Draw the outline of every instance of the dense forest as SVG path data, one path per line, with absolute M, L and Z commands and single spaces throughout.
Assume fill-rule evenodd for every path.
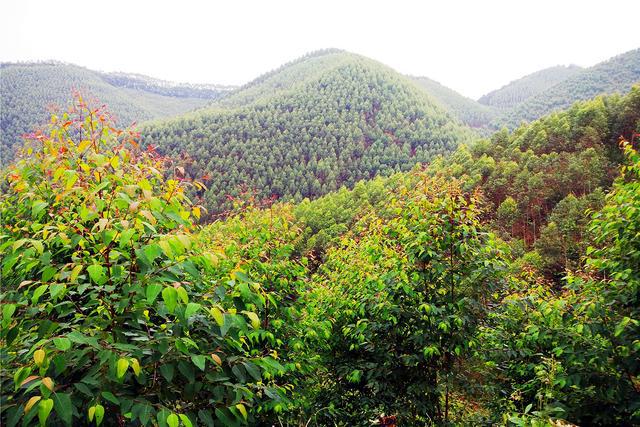
M 174 119 L 149 122 L 135 130 L 116 123 L 102 103 L 80 96 L 24 137 L 23 151 L 2 172 L 0 204 L 0 272 L 2 276 L 0 335 L 0 421 L 1 425 L 278 426 L 577 426 L 634 426 L 640 423 L 640 87 L 601 86 L 612 93 L 576 103 L 510 130 L 508 126 L 482 138 L 453 113 L 472 115 L 472 104 L 441 87 L 430 96 L 420 83 L 359 55 L 330 50 L 307 55 L 227 94 L 206 107 Z M 597 81 L 614 81 L 631 68 L 611 67 Z M 590 70 L 586 68 L 541 93 L 554 89 Z
M 378 63 L 360 56 L 338 51 L 323 51 L 301 59 L 258 79 L 210 107 L 176 119 L 149 124 L 141 129 L 144 144 L 152 144 L 161 154 L 177 159 L 189 177 L 204 177 L 208 190 L 202 195 L 208 212 L 214 215 L 232 207 L 227 196 L 238 197 L 244 190 L 264 199 L 274 197 L 299 201 L 306 197 L 316 197 L 338 189 L 344 185 L 350 187 L 360 180 L 407 170 L 419 162 L 428 162 L 436 156 L 450 152 L 461 142 L 470 140 L 472 132 L 417 88 L 411 81 Z
M 557 66 L 544 69 L 523 77 L 510 83 L 479 98 L 478 103 L 484 105 L 493 107 L 500 111 L 504 111 L 512 109 L 533 96 L 537 95 L 549 89 L 555 85 L 579 73 L 584 69 L 580 67 L 572 65 L 570 66 Z
M 580 100 L 586 100 L 603 93 L 623 93 L 629 90 L 634 84 L 640 80 L 640 48 L 620 55 L 580 71 L 543 91 L 525 100 L 504 114 L 496 124 L 500 126 L 505 125 L 516 127 L 523 121 L 530 121 L 556 110 L 567 108 L 574 102 Z
M 132 76 L 114 73 L 108 74 L 94 71 L 74 65 L 52 62 L 41 63 L 4 63 L 0 65 L 0 129 L 2 133 L 2 141 L 0 145 L 0 164 L 5 164 L 12 159 L 16 150 L 14 146 L 20 142 L 22 135 L 33 130 L 35 126 L 46 122 L 49 113 L 57 108 L 64 108 L 73 90 L 81 91 L 86 97 L 90 96 L 108 105 L 110 111 L 117 123 L 123 126 L 128 126 L 135 122 L 176 115 L 192 110 L 226 94 L 230 88 L 222 87 L 206 87 L 175 85 L 142 76 Z
M 442 106 L 458 118 L 467 125 L 473 128 L 486 128 L 497 116 L 497 111 L 492 107 L 485 105 L 463 96 L 451 89 L 437 82 L 426 77 L 411 77 L 417 83 Z

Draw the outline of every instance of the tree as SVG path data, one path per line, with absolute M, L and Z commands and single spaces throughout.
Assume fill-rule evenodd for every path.
M 465 386 L 460 367 L 476 347 L 475 331 L 485 316 L 492 290 L 499 286 L 503 266 L 500 248 L 492 236 L 483 230 L 478 219 L 477 199 L 451 186 L 416 173 L 396 192 L 397 198 L 391 202 L 388 216 L 367 215 L 355 225 L 355 232 L 342 240 L 340 247 L 330 249 L 317 281 L 316 290 L 308 305 L 324 307 L 323 313 L 331 320 L 333 332 L 325 349 L 327 395 L 336 407 L 341 422 L 351 425 L 367 425 L 368 421 L 383 414 L 398 416 L 399 423 L 449 421 L 452 389 Z

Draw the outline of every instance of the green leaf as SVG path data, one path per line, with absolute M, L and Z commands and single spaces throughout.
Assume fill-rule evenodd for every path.
M 55 411 L 58 417 L 65 425 L 70 426 L 72 425 L 73 417 L 73 406 L 69 394 L 57 392 L 53 394 L 54 405 Z
M 7 304 L 5 305 L 4 305 L 2 310 L 3 316 L 3 323 L 8 323 L 8 322 L 12 317 L 16 310 L 16 305 L 14 304 Z
M 179 419 L 177 415 L 172 413 L 167 417 L 166 422 L 169 427 L 178 427 L 179 425 Z
M 151 304 L 154 302 L 158 295 L 162 290 L 163 286 L 160 284 L 151 284 L 147 286 L 146 291 L 146 297 L 149 303 Z
M 193 425 L 190 419 L 184 414 L 180 414 L 179 417 L 185 427 L 193 427 Z
M 71 346 L 71 342 L 68 338 L 64 337 L 59 337 L 53 339 L 54 344 L 57 349 L 61 351 L 65 351 L 69 349 Z
M 174 374 L 175 368 L 173 364 L 162 364 L 160 367 L 160 371 L 164 378 L 169 382 L 171 382 L 173 378 Z
M 188 303 L 185 310 L 185 318 L 187 319 L 189 318 L 199 311 L 201 307 L 201 305 L 196 303 Z
M 95 405 L 95 413 L 96 425 L 98 426 L 102 423 L 104 416 L 105 409 L 102 405 L 98 404 L 99 405 Z
M 177 305 L 177 299 L 178 295 L 176 289 L 170 286 L 169 287 L 165 287 L 162 293 L 163 300 L 169 312 L 172 313 L 174 312 Z
M 107 280 L 105 270 L 100 264 L 94 264 L 86 268 L 92 280 L 99 285 L 104 284 Z
M 31 300 L 32 304 L 36 304 L 40 298 L 46 291 L 48 289 L 48 285 L 44 284 L 40 286 L 34 291 L 34 292 Z
M 34 200 L 32 204 L 32 217 L 37 218 L 42 211 L 48 206 L 48 203 L 40 200 Z
M 120 405 L 120 400 L 114 395 L 110 392 L 108 391 L 103 391 L 101 394 L 104 398 L 113 403 L 117 405 Z
M 206 360 L 205 356 L 201 355 L 191 355 L 191 359 L 194 364 L 202 371 L 204 371 L 205 370 Z
M 186 289 L 183 287 L 181 286 L 176 289 L 177 293 L 177 294 L 184 304 L 187 304 L 189 299 L 188 296 Z
M 41 426 L 45 426 L 48 418 L 54 405 L 54 401 L 51 399 L 41 399 L 39 403 L 38 410 L 38 416 Z
M 127 229 L 123 231 L 122 232 L 119 239 L 119 245 L 120 249 L 123 249 L 129 242 L 134 234 L 136 230 L 133 228 L 129 229 Z
M 151 244 L 146 246 L 142 249 L 147 260 L 148 264 L 153 264 L 156 258 L 162 254 L 162 250 L 159 245 L 155 244 Z
M 260 371 L 258 367 L 254 364 L 250 362 L 245 362 L 243 364 L 248 373 L 257 381 L 261 381 L 262 379 Z
M 44 247 L 42 242 L 38 240 L 31 240 L 31 242 L 34 247 L 40 255 L 42 255 L 44 251 Z
M 211 412 L 208 410 L 199 410 L 198 413 L 198 418 L 208 427 L 214 427 L 214 421 L 212 417 Z
M 117 362 L 117 377 L 120 379 L 124 377 L 129 366 L 129 360 L 124 358 L 120 358 Z
M 61 284 L 55 283 L 57 284 L 52 284 L 49 289 L 50 295 L 52 299 L 56 299 L 65 289 L 66 291 L 66 286 L 65 284 Z
M 58 269 L 54 267 L 50 266 L 48 266 L 43 270 L 41 278 L 42 282 L 47 282 L 57 273 Z

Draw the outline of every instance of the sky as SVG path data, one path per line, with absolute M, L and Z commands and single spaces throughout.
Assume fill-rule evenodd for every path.
M 0 61 L 59 60 L 103 71 L 133 72 L 178 82 L 230 84 L 242 84 L 308 52 L 324 48 L 340 48 L 378 60 L 402 73 L 430 77 L 470 98 L 477 98 L 520 77 L 549 66 L 574 64 L 590 66 L 616 55 L 640 47 L 640 33 L 635 26 L 640 15 L 640 0 L 579 1 L 569 0 L 467 0 L 422 1 L 296 0 L 287 1 L 211 0 L 111 0 L 107 1 L 75 0 L 1 0 L 0 5 Z

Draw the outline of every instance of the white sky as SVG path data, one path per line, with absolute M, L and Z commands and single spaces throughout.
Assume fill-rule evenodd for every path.
M 430 77 L 470 97 L 476 98 L 517 78 L 546 67 L 561 64 L 592 65 L 620 53 L 640 47 L 640 0 L 579 1 L 567 0 L 468 0 L 419 1 L 297 0 L 286 1 L 210 0 L 144 0 L 0 0 L 0 61 L 55 59 L 105 71 L 135 72 L 173 81 L 201 83 L 242 84 L 309 51 L 330 47 L 340 48 L 376 59 L 403 73 Z

